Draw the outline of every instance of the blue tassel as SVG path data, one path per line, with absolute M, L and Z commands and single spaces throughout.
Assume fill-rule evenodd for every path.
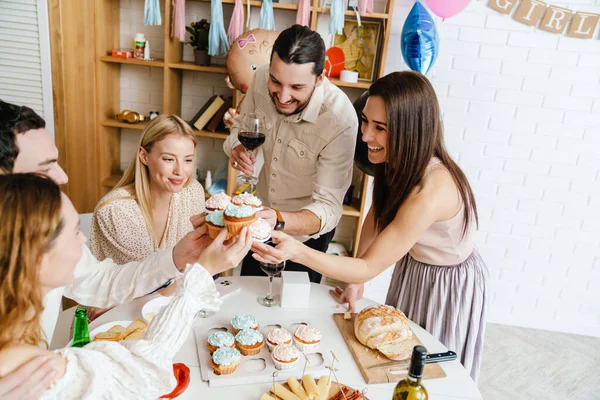
M 344 21 L 344 6 L 345 0 L 333 0 L 331 5 L 329 27 L 329 32 L 332 37 L 337 34 L 341 35 L 343 33 Z
M 162 23 L 161 15 L 160 11 L 159 0 L 145 0 L 144 17 L 144 25 L 161 25 Z
M 273 11 L 272 0 L 263 0 L 260 12 L 259 21 L 259 28 L 267 30 L 275 30 L 275 24 L 274 20 Z
M 225 53 L 229 51 L 229 45 L 226 31 L 224 27 L 223 12 L 222 4 L 221 0 L 211 0 L 211 21 L 209 33 L 209 44 L 208 55 L 214 56 Z

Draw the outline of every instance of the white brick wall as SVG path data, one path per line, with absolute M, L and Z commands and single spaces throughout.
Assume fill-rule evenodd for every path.
M 600 32 L 596 31 L 594 39 L 583 40 L 544 32 L 524 25 L 487 7 L 487 0 L 473 0 L 462 14 L 438 23 L 440 35 L 440 55 L 429 77 L 437 91 L 444 114 L 446 140 L 451 153 L 464 169 L 474 189 L 478 201 L 481 224 L 477 244 L 489 267 L 491 278 L 488 320 L 493 322 L 600 336 L 600 293 L 596 288 L 600 281 Z M 160 95 L 160 75 L 137 68 L 122 74 L 122 91 L 133 90 L 123 100 L 123 106 L 158 108 Z M 224 87 L 219 80 L 206 74 L 185 73 L 182 112 L 187 119 L 211 93 L 216 93 Z M 399 50 L 402 26 L 415 0 L 396 0 L 386 68 L 386 72 L 406 69 Z M 131 37 L 138 29 L 147 32 L 139 23 L 139 12 L 123 11 L 129 8 L 143 9 L 143 0 L 121 0 L 121 27 L 126 26 Z M 389 270 L 368 284 L 366 294 L 383 302 L 391 274 Z M 553 1 L 551 4 L 600 14 L 600 0 Z M 219 142 L 209 139 L 207 144 L 201 143 L 199 159 L 213 163 L 221 157 Z M 187 2 L 188 22 L 209 15 L 208 5 L 196 2 Z M 294 13 L 276 11 L 277 28 L 281 30 L 293 22 Z M 327 15 L 319 19 L 319 30 L 328 45 Z M 352 236 L 342 222 L 338 236 L 344 243 Z M 224 12 L 227 26 L 232 6 L 225 5 Z M 141 92 L 150 87 L 149 105 L 140 102 L 149 98 Z M 186 45 L 185 58 L 191 60 L 191 49 Z M 360 91 L 348 90 L 349 97 L 354 98 Z M 253 20 L 256 26 L 256 8 Z

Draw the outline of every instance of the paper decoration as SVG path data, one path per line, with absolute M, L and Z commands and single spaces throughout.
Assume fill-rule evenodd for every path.
M 567 36 L 577 38 L 591 38 L 593 37 L 600 19 L 600 14 L 584 12 L 575 12 L 569 9 L 546 4 L 543 0 L 488 0 L 488 6 L 500 13 L 509 15 L 516 9 L 512 18 L 529 26 L 537 26 L 539 29 L 550 32 L 563 34 L 568 26 Z
M 546 9 L 546 5 L 543 1 L 537 0 L 522 0 L 514 16 L 516 20 L 530 26 L 536 26 L 542 17 Z
M 541 24 L 539 28 L 542 30 L 554 33 L 563 33 L 567 25 L 569 18 L 573 12 L 568 9 L 555 6 L 549 6 L 542 20 Z
M 596 27 L 600 18 L 600 15 L 596 14 L 581 12 L 576 12 L 573 18 L 569 29 L 567 35 L 571 37 L 582 38 L 591 38 L 593 35 Z
M 489 0 L 488 5 L 488 6 L 497 11 L 504 14 L 510 14 L 513 10 L 516 4 L 517 4 L 517 0 Z

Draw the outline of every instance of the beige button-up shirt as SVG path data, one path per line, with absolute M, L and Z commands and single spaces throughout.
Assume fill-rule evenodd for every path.
M 306 236 L 297 238 L 303 241 L 329 232 L 336 227 L 341 217 L 343 197 L 351 183 L 353 161 L 358 124 L 358 120 L 353 105 L 346 95 L 326 78 L 320 86 L 315 89 L 309 103 L 302 112 L 289 116 L 279 114 L 268 92 L 269 64 L 256 70 L 253 82 L 246 95 L 240 115 L 236 119 L 230 135 L 224 144 L 224 151 L 230 156 L 233 149 L 240 144 L 237 135 L 242 116 L 247 113 L 254 112 L 264 119 L 266 140 L 260 150 L 264 159 L 264 164 L 260 172 L 257 193 L 264 205 L 284 211 L 311 210 L 320 220 L 320 230 L 312 237 Z

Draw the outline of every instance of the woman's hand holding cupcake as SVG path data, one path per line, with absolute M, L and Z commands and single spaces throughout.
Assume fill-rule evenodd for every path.
M 282 232 L 273 230 L 271 233 L 271 238 L 277 245 L 273 247 L 269 245 L 255 241 L 252 246 L 253 256 L 258 262 L 273 264 L 277 264 L 287 260 L 291 260 L 302 264 L 301 258 L 305 253 L 312 250 L 301 242 Z
M 231 243 L 225 244 L 229 234 L 226 229 L 221 230 L 213 241 L 200 255 L 198 261 L 211 275 L 217 274 L 236 267 L 246 255 L 250 249 L 253 241 L 252 233 L 249 228 L 244 227 L 241 231 L 238 237 L 232 239 Z

